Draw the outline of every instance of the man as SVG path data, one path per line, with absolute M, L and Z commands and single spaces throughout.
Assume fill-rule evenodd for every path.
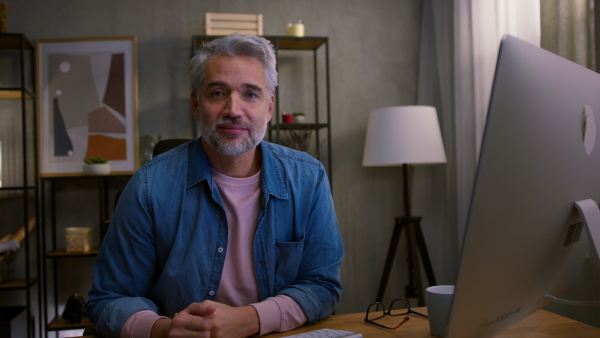
M 331 314 L 341 295 L 339 273 L 343 249 L 326 173 L 321 163 L 307 154 L 262 141 L 272 115 L 277 77 L 273 47 L 265 38 L 234 34 L 205 44 L 191 60 L 193 115 L 200 124 L 202 136 L 156 158 L 136 172 L 122 194 L 94 268 L 94 281 L 85 310 L 101 335 L 123 337 L 208 336 L 240 337 L 292 329 L 305 323 L 312 323 Z

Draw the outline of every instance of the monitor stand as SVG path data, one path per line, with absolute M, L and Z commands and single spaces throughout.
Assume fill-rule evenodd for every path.
M 583 219 L 591 244 L 592 253 L 597 260 L 596 262 L 600 264 L 600 257 L 599 253 L 600 247 L 600 210 L 598 206 L 594 201 L 590 199 L 578 201 L 577 200 L 574 204 Z
M 590 199 L 583 200 L 574 202 L 574 204 L 582 218 L 588 234 L 591 244 L 592 254 L 600 267 L 600 257 L 599 253 L 600 247 L 600 209 L 594 201 Z M 547 294 L 543 297 L 553 303 L 557 303 L 566 305 L 583 306 L 600 306 L 600 301 L 580 301 L 560 299 L 550 294 Z

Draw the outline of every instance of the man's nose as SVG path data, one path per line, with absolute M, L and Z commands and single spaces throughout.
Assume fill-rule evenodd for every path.
M 224 112 L 226 116 L 240 116 L 241 114 L 241 108 L 242 100 L 240 96 L 236 94 L 233 94 L 229 96 L 227 103 L 226 108 Z

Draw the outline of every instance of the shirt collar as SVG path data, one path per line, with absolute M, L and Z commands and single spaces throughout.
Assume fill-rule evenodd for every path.
M 257 147 L 261 147 L 263 159 L 262 165 L 261 186 L 264 201 L 268 200 L 269 195 L 282 199 L 287 199 L 288 195 L 283 178 L 283 169 L 280 162 L 276 160 L 273 154 L 273 150 L 274 145 L 263 140 Z M 189 189 L 205 179 L 212 191 L 216 186 L 212 177 L 212 170 L 208 158 L 204 149 L 200 138 L 197 138 L 192 141 L 188 150 L 188 166 L 187 189 Z
M 212 174 L 210 164 L 200 138 L 196 138 L 191 143 L 188 149 L 188 166 L 187 189 L 191 188 L 203 180 L 210 182 L 211 190 L 213 185 Z

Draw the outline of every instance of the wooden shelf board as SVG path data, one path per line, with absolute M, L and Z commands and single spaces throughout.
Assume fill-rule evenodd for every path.
M 70 323 L 64 320 L 61 316 L 56 316 L 52 321 L 47 327 L 47 330 L 52 331 L 63 330 L 82 329 L 92 325 L 88 318 L 83 317 L 81 323 Z
M 132 177 L 132 173 L 116 172 L 112 172 L 107 175 L 87 175 L 82 172 L 81 173 L 69 174 L 45 174 L 39 175 L 42 181 L 52 180 L 75 179 L 97 179 L 95 180 L 104 179 L 128 179 Z
M 17 33 L 2 33 L 0 36 L 0 49 L 7 49 L 20 50 L 22 46 L 26 50 L 33 50 L 33 46 L 27 38 L 23 34 Z
M 0 99 L 21 99 L 22 97 L 22 91 L 20 90 L 0 90 Z M 28 100 L 32 98 L 30 95 L 26 93 L 25 96 Z
M 0 187 L 0 191 L 4 191 L 3 190 L 7 191 L 12 190 L 10 191 L 19 190 L 23 191 L 28 190 L 35 190 L 36 188 L 35 186 L 31 186 L 27 187 L 23 186 L 15 186 L 9 187 L 11 186 L 7 186 L 3 187 Z
M 272 42 L 277 49 L 284 50 L 314 50 L 318 48 L 326 42 L 328 38 L 322 37 L 303 37 L 281 36 L 262 36 L 266 39 Z M 214 40 L 223 36 L 212 36 L 198 35 L 193 37 L 197 48 L 202 44 Z M 278 43 L 276 46 L 276 42 Z
M 98 248 L 93 248 L 88 252 L 67 252 L 66 249 L 57 249 L 46 254 L 47 258 L 65 258 L 76 257 L 91 256 L 95 256 L 98 254 L 99 250 Z
M 13 289 L 22 289 L 26 288 L 35 284 L 38 280 L 36 277 L 30 277 L 29 282 L 30 283 L 27 283 L 25 278 L 14 278 L 5 282 L 0 284 L 0 290 Z
M 314 50 L 320 47 L 326 40 L 326 38 L 318 37 L 304 37 L 300 38 L 298 37 L 284 36 L 265 36 L 265 38 L 271 41 L 275 46 L 275 42 L 277 39 L 278 45 L 279 50 Z
M 280 130 L 314 130 L 326 128 L 329 126 L 326 124 L 317 124 L 295 123 L 280 123 L 279 126 Z M 274 126 L 271 126 L 271 130 L 275 130 L 276 129 L 276 125 L 272 125 Z

